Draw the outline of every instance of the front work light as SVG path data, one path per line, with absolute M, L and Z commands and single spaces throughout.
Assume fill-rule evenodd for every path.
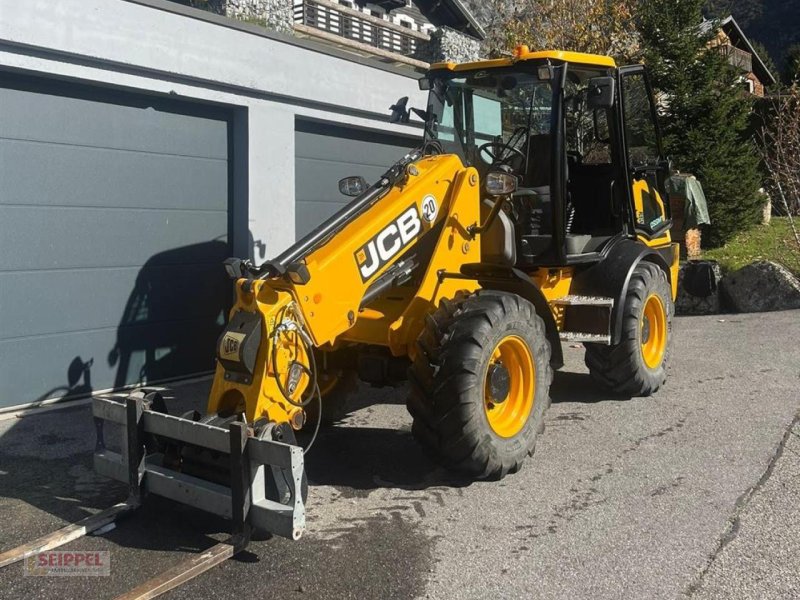
M 347 196 L 354 197 L 361 195 L 367 188 L 366 180 L 360 176 L 352 176 L 341 179 L 338 184 L 340 193 Z
M 517 178 L 512 174 L 500 171 L 491 171 L 486 175 L 485 186 L 486 193 L 492 196 L 502 196 L 512 194 L 517 190 Z

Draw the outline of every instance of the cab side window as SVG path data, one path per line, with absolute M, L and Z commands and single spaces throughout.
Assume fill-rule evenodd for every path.
M 608 165 L 612 164 L 611 142 L 607 111 L 603 109 L 597 110 L 590 110 L 587 105 L 588 80 L 593 76 L 601 76 L 603 72 L 584 71 L 575 69 L 575 73 L 580 75 L 580 79 L 568 80 L 565 89 L 566 145 L 568 154 L 582 164 L 591 165 Z
M 646 86 L 643 73 L 635 73 L 624 76 L 623 81 L 623 98 L 625 130 L 628 152 L 628 160 L 631 167 L 638 167 L 655 164 L 659 158 L 659 151 L 655 123 L 654 124 L 650 95 Z
M 623 113 L 628 166 L 634 171 L 633 192 L 636 226 L 647 234 L 661 229 L 667 225 L 667 217 L 663 200 L 659 190 L 661 162 L 660 151 L 652 101 L 643 72 L 639 71 L 623 75 L 622 82 Z

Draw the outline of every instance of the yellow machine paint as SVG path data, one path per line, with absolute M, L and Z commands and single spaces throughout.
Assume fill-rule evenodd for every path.
M 309 283 L 296 290 L 298 302 L 307 322 L 314 321 L 312 335 L 317 345 L 331 344 L 341 335 L 344 339 L 393 347 L 398 354 L 404 353 L 404 347 L 414 338 L 413 324 L 422 319 L 443 295 L 451 291 L 452 285 L 438 285 L 435 274 L 439 269 L 458 270 L 461 264 L 480 261 L 479 243 L 467 234 L 467 227 L 477 224 L 479 217 L 479 180 L 475 169 L 466 169 L 458 157 L 450 155 L 423 158 L 414 164 L 416 175 L 409 174 L 404 184 L 392 190 L 376 206 L 343 229 L 335 244 L 327 244 L 309 256 L 307 262 L 309 270 L 316 274 Z M 380 267 L 364 279 L 362 275 L 364 261 L 372 259 L 359 253 L 370 253 L 368 240 L 388 228 L 399 229 L 396 221 L 410 206 L 417 208 L 411 224 L 414 234 L 407 244 L 400 238 L 396 244 L 399 250 L 389 258 L 397 260 L 414 248 L 424 234 L 438 226 L 444 227 L 422 286 L 412 297 L 385 306 L 385 313 L 375 308 L 360 316 L 359 306 L 367 286 L 386 270 Z M 437 206 L 435 218 L 430 222 L 423 215 L 423 202 L 433 196 Z
M 317 347 L 344 341 L 385 346 L 398 356 L 412 353 L 424 319 L 443 298 L 452 298 L 460 291 L 474 291 L 479 287 L 476 281 L 447 279 L 439 282 L 438 271 L 458 271 L 462 263 L 480 263 L 480 237 L 469 234 L 468 228 L 479 224 L 479 179 L 475 169 L 465 167 L 457 156 L 445 155 L 420 159 L 403 184 L 390 191 L 383 200 L 344 228 L 334 244 L 326 244 L 307 258 L 307 266 L 314 275 L 307 285 L 297 286 L 284 282 L 239 280 L 236 285 L 237 295 L 231 315 L 239 311 L 256 312 L 264 317 L 266 342 L 270 333 L 283 321 L 310 324 L 308 329 Z M 272 368 L 273 345 L 265 343 L 253 377 L 260 385 L 238 383 L 226 379 L 225 368 L 218 364 L 207 408 L 210 414 L 229 411 L 244 413 L 250 422 L 263 418 L 278 422 L 288 422 L 298 429 L 304 424 L 303 409 L 286 401 L 278 387 L 278 379 L 287 375 L 280 367 L 294 360 L 307 363 L 308 359 L 295 331 L 280 336 L 278 374 Z M 441 228 L 436 247 L 426 271 L 423 284 L 411 293 L 406 289 L 361 311 L 359 305 L 367 286 L 385 271 L 386 264 L 364 277 L 363 272 L 373 258 L 365 254 L 377 251 L 367 248 L 374 233 L 389 229 L 389 235 L 396 234 L 391 247 L 398 247 L 390 259 L 397 259 L 414 248 L 423 235 L 435 227 Z M 309 384 L 308 376 L 303 374 L 292 397 L 299 403 Z M 431 197 L 435 199 L 437 210 L 432 219 L 426 218 L 424 202 Z M 219 357 L 224 357 L 226 344 L 234 334 L 226 333 L 220 340 Z M 405 226 L 409 235 L 405 241 L 400 234 Z M 407 213 L 411 215 L 407 222 L 397 220 Z
M 465 63 L 444 62 L 431 64 L 431 70 L 446 69 L 452 71 L 466 71 L 510 66 L 520 61 L 535 60 L 550 60 L 576 64 L 584 64 L 607 67 L 616 67 L 616 63 L 612 57 L 586 53 L 556 50 L 532 51 L 528 46 L 522 45 L 516 48 L 512 57 Z
M 208 412 L 242 411 L 250 422 L 263 418 L 300 428 L 305 421 L 303 408 L 286 401 L 277 384 L 287 385 L 287 373 L 280 368 L 294 361 L 308 363 L 307 351 L 297 340 L 295 331 L 279 335 L 274 345 L 270 333 L 282 323 L 296 322 L 307 332 L 315 348 L 334 349 L 344 344 L 365 344 L 389 348 L 392 355 L 414 357 L 425 320 L 443 300 L 481 289 L 478 280 L 466 278 L 440 278 L 439 273 L 458 273 L 462 265 L 481 263 L 481 238 L 469 229 L 480 224 L 480 173 L 453 154 L 422 157 L 406 170 L 405 177 L 371 208 L 347 224 L 329 241 L 310 253 L 303 262 L 312 276 L 307 283 L 297 284 L 285 278 L 236 282 L 236 301 L 231 314 L 244 310 L 262 315 L 264 326 L 262 348 L 252 385 L 225 379 L 225 369 L 218 365 L 207 408 Z M 401 287 L 365 306 L 360 305 L 366 289 L 391 266 L 417 246 L 425 234 L 438 228 L 436 243 L 418 287 Z M 522 45 L 511 58 L 462 64 L 442 63 L 432 65 L 431 71 L 471 72 L 511 66 L 522 61 L 556 61 L 615 68 L 614 60 L 609 57 L 562 51 L 532 52 Z M 571 295 L 575 267 L 537 268 L 527 273 L 546 300 L 558 329 L 564 326 L 565 307 L 557 302 Z M 645 219 L 644 195 L 652 193 L 660 214 L 664 215 L 664 202 L 643 178 L 633 183 L 634 208 L 637 219 Z M 639 234 L 641 243 L 655 249 L 672 248 L 669 230 L 653 240 Z M 291 397 L 299 403 L 309 392 L 309 376 L 303 372 Z M 670 267 L 673 300 L 676 292 L 678 253 L 672 252 Z M 219 356 L 225 357 L 225 343 L 236 339 L 236 333 L 230 333 L 220 341 Z M 521 359 L 525 352 L 499 349 Z M 432 197 L 435 208 L 433 216 L 425 204 Z M 274 372 L 272 353 L 277 352 L 278 372 Z

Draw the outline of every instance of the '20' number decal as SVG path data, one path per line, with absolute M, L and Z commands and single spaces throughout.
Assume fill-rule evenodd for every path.
M 435 220 L 438 213 L 438 205 L 436 199 L 433 195 L 428 195 L 423 198 L 421 209 L 423 219 L 430 224 Z

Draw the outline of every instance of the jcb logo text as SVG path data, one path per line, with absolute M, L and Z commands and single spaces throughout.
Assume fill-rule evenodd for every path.
M 416 203 L 407 209 L 393 222 L 386 227 L 355 253 L 356 260 L 362 280 L 365 282 L 381 268 L 385 265 L 420 234 L 421 228 L 421 223 Z

